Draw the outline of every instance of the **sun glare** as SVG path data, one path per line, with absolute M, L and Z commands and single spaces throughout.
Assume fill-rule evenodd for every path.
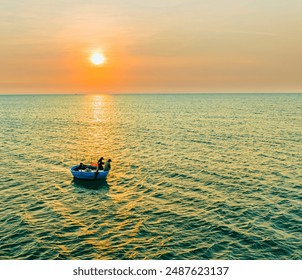
M 94 52 L 90 57 L 90 61 L 95 65 L 99 65 L 104 64 L 104 63 L 106 59 L 103 54 L 102 54 L 98 52 Z

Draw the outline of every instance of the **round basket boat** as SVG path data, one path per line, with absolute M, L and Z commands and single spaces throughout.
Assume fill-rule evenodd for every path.
M 97 171 L 97 167 L 89 165 L 85 165 L 85 169 L 79 169 L 79 165 L 78 165 L 71 167 L 70 170 L 74 178 L 82 180 L 96 180 L 106 178 L 109 172 L 110 171 L 98 170 Z

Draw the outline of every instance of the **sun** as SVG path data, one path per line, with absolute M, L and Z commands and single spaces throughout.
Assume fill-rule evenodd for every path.
M 98 52 L 94 52 L 90 57 L 90 61 L 95 65 L 100 65 L 104 64 L 104 63 L 106 59 L 104 55 Z

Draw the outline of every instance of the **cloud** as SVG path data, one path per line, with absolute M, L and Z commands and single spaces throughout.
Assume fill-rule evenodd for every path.
M 279 37 L 280 35 L 281 34 L 270 32 L 261 31 L 257 31 L 239 30 L 216 30 L 216 32 L 220 32 L 234 34 L 252 35 L 259 36 Z

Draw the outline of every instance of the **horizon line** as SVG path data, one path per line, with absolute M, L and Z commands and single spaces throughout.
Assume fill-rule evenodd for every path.
M 32 93 L 28 92 L 22 93 L 1 93 L 0 91 L 0 95 L 4 96 L 13 95 L 187 95 L 203 95 L 217 94 L 215 95 L 224 94 L 242 94 L 246 95 L 253 94 L 302 94 L 302 90 L 301 92 L 128 92 L 108 93 L 102 92 L 81 93 L 63 92 L 61 93 L 57 92 L 51 93 L 53 92 L 36 92 Z

